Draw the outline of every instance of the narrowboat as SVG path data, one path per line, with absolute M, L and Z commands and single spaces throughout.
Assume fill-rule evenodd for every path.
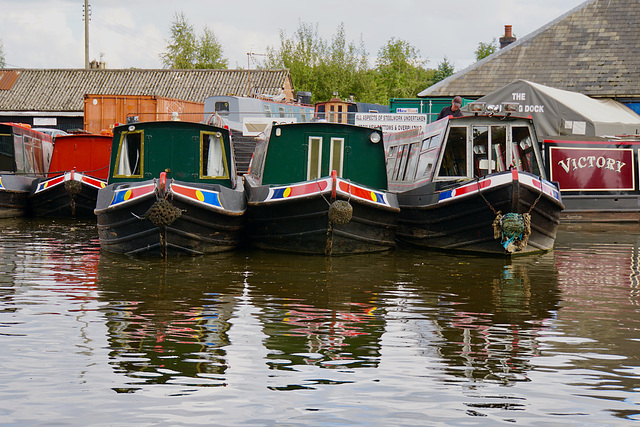
M 13 123 L 0 123 L 0 218 L 18 217 L 26 215 L 28 210 L 28 198 L 32 182 L 39 177 L 43 177 L 49 166 L 53 147 L 51 137 L 46 134 L 32 130 L 29 125 Z
M 587 137 L 573 136 L 563 136 L 545 137 L 544 142 L 545 164 L 550 180 L 559 182 L 565 208 L 560 219 L 567 222 L 640 222 L 640 191 L 638 171 L 639 170 L 638 157 L 640 153 L 640 136 Z
M 432 249 L 506 256 L 548 251 L 554 246 L 560 213 L 564 209 L 558 186 L 546 179 L 540 152 L 531 118 L 512 117 L 509 113 L 501 116 L 480 114 L 455 118 L 449 116 L 420 128 L 387 135 L 389 189 L 397 195 L 401 210 L 397 235 L 398 239 L 410 244 Z
M 97 217 L 99 239 L 102 250 L 133 255 L 137 254 L 154 256 L 195 255 L 218 252 L 234 249 L 241 244 L 244 227 L 246 204 L 241 178 L 237 175 L 233 158 L 233 147 L 228 130 L 220 126 L 221 121 L 216 121 L 215 125 L 177 121 L 156 121 L 152 122 L 134 122 L 115 127 L 111 152 L 108 186 L 99 190 L 95 213 Z
M 309 254 L 340 255 L 388 250 L 394 247 L 399 209 L 396 195 L 388 193 L 383 140 L 381 131 L 352 125 L 324 122 L 273 124 L 257 146 L 248 175 L 244 176 L 247 199 L 247 236 L 250 243 L 258 248 Z
M 78 133 L 56 136 L 49 172 L 46 177 L 38 178 L 32 182 L 28 201 L 30 215 L 37 217 L 80 218 L 94 217 L 98 191 L 106 186 L 111 151 L 112 133 L 106 132 L 102 134 Z

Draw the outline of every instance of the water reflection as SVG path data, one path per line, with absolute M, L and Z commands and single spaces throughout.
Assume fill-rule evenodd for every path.
M 509 260 L 433 253 L 401 247 L 387 253 L 331 258 L 282 254 L 250 250 L 200 257 L 163 260 L 131 258 L 100 252 L 94 223 L 6 220 L 0 239 L 0 331 L 4 398 L 27 393 L 33 386 L 23 378 L 41 378 L 50 406 L 40 413 L 49 413 L 70 395 L 77 378 L 78 406 L 87 407 L 107 389 L 114 408 L 131 401 L 128 392 L 147 398 L 168 396 L 199 413 L 203 401 L 224 401 L 230 424 L 244 424 L 249 404 L 256 413 L 269 413 L 272 420 L 313 424 L 335 421 L 330 414 L 359 424 L 392 423 L 419 424 L 427 413 L 435 424 L 523 420 L 561 424 L 569 419 L 607 425 L 613 419 L 637 419 L 640 412 L 637 396 L 640 367 L 637 352 L 640 317 L 639 298 L 640 230 L 638 226 L 561 226 L 554 252 Z M 158 402 L 146 411 L 136 406 L 119 415 L 174 421 L 171 411 Z M 0 408 L 15 424 L 20 418 Z M 23 412 L 32 403 L 18 403 Z

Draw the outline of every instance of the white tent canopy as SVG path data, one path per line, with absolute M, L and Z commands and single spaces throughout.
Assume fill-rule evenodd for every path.
M 519 115 L 529 116 L 533 118 L 539 138 L 562 135 L 571 135 L 592 137 L 597 136 L 601 137 L 640 134 L 640 116 L 631 109 L 616 101 L 609 99 L 594 99 L 580 93 L 562 90 L 523 80 L 517 80 L 477 100 L 501 109 L 502 102 L 519 103 Z

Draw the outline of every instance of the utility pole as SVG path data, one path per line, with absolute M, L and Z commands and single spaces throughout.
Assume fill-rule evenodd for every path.
M 89 23 L 91 12 L 90 6 L 88 0 L 84 0 L 84 9 L 83 13 L 85 29 L 85 69 L 90 69 L 89 54 Z

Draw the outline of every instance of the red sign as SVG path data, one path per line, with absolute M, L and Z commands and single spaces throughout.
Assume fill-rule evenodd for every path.
M 550 175 L 551 180 L 558 182 L 562 191 L 631 191 L 635 190 L 635 170 L 634 151 L 630 148 L 566 147 L 550 147 L 549 155 Z

